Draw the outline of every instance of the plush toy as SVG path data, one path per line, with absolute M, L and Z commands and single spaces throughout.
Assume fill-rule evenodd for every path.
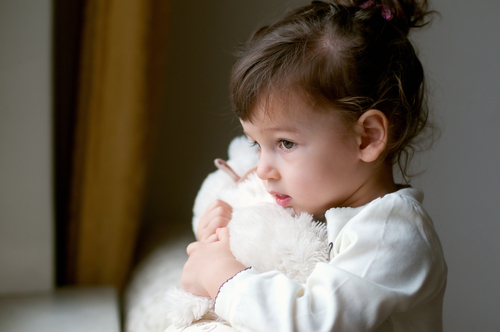
M 258 164 L 258 156 L 256 148 L 251 146 L 246 138 L 240 137 L 233 140 L 229 148 L 229 159 L 227 163 L 216 159 L 216 165 L 220 169 L 206 177 L 196 198 L 194 207 L 193 228 L 195 234 L 200 218 L 210 203 L 219 198 L 233 206 L 232 218 L 228 226 L 230 233 L 230 249 L 237 260 L 246 266 L 251 266 L 260 273 L 275 270 L 279 271 L 297 282 L 304 283 L 318 262 L 328 262 L 329 250 L 325 225 L 314 221 L 311 215 L 305 213 L 294 215 L 293 210 L 284 208 L 276 204 L 273 197 L 267 192 L 263 183 L 254 172 L 240 180 L 238 174 L 244 174 Z M 165 299 L 168 318 L 176 327 L 184 327 L 203 317 L 212 319 L 217 318 L 213 312 L 213 299 L 196 296 L 176 288 L 166 292 Z

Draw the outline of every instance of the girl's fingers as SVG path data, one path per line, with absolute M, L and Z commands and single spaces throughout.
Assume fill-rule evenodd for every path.
M 225 202 L 220 200 L 216 200 L 210 204 L 203 216 L 201 218 L 197 230 L 197 235 L 199 240 L 202 241 L 206 240 L 206 238 L 214 233 L 216 228 L 221 227 L 225 227 L 229 222 L 231 218 L 232 212 L 232 207 Z
M 194 242 L 190 244 L 189 244 L 186 249 L 187 254 L 189 255 L 193 252 L 198 248 L 199 244 L 198 242 Z
M 206 239 L 205 242 L 210 243 L 218 241 L 218 237 L 217 234 L 213 233 L 215 234 L 213 234 Z
M 230 236 L 229 229 L 230 228 L 224 227 L 216 229 L 216 236 L 219 241 L 229 241 Z
M 199 237 L 200 241 L 203 241 L 210 236 L 215 233 L 216 229 L 218 228 L 225 227 L 229 224 L 230 220 L 230 218 L 222 217 L 218 217 L 214 219 L 207 225 L 207 227 L 201 230 L 200 229 Z
M 204 221 L 204 225 L 205 227 L 215 219 L 219 217 L 222 217 L 230 219 L 232 215 L 232 208 L 224 202 L 223 205 L 218 205 L 213 208 L 207 215 L 205 220 Z
M 215 200 L 208 206 L 205 212 L 200 219 L 200 222 L 198 228 L 202 228 L 206 227 L 209 221 L 218 215 L 226 215 L 230 217 L 232 210 L 231 206 L 225 202 L 221 200 Z
M 189 244 L 186 249 L 187 254 L 190 255 L 199 248 L 201 244 L 197 241 Z M 207 243 L 211 243 L 219 241 L 219 237 L 218 236 L 219 232 L 218 231 L 214 231 L 214 233 L 208 237 L 207 238 L 204 242 Z M 228 232 L 227 238 L 229 237 L 229 233 Z M 225 226 L 224 229 L 227 229 Z

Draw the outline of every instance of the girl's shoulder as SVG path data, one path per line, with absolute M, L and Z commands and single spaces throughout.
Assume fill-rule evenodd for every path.
M 423 206 L 424 194 L 422 190 L 408 186 L 406 187 L 402 187 L 398 190 L 373 201 L 366 205 L 366 213 L 371 214 L 375 214 L 385 216 L 389 219 L 396 218 L 394 219 L 405 220 L 411 223 L 422 223 L 432 225 L 432 221 L 430 217 Z
M 400 200 L 403 202 L 407 201 L 408 202 L 412 202 L 419 205 L 422 205 L 424 197 L 423 191 L 419 189 L 410 186 L 406 186 L 400 185 L 398 190 L 392 193 L 390 193 L 381 198 L 381 200 L 388 200 L 392 199 L 396 200 Z
M 421 190 L 410 187 L 406 187 L 376 199 L 363 206 L 355 208 L 336 208 L 328 210 L 325 214 L 325 218 L 327 223 L 328 237 L 330 241 L 340 238 L 353 237 L 358 238 L 361 234 L 370 233 L 366 234 L 371 240 L 375 240 L 378 234 L 382 238 L 387 239 L 386 237 L 389 233 L 395 242 L 403 242 L 409 240 L 414 241 L 420 238 L 425 242 L 439 242 L 439 240 L 431 218 L 425 210 L 422 204 L 424 195 Z
M 383 214 L 387 214 L 394 215 L 395 210 L 399 211 L 398 215 L 407 212 L 411 214 L 422 214 L 428 218 L 428 216 L 422 206 L 424 195 L 421 190 L 407 186 L 405 187 L 401 186 L 399 190 L 378 198 L 360 207 L 348 207 L 330 208 L 325 214 L 326 221 L 335 221 L 339 219 L 346 221 L 356 218 L 362 217 L 366 215 L 373 215 L 373 213 L 380 212 Z
M 342 252 L 361 252 L 373 254 L 383 252 L 387 259 L 394 261 L 403 261 L 412 257 L 411 261 L 415 264 L 435 265 L 439 273 L 446 271 L 446 266 L 439 237 L 430 217 L 422 206 L 423 192 L 418 189 L 407 187 L 374 200 L 364 206 L 356 208 L 330 209 L 325 215 L 327 224 L 328 240 L 332 243 L 333 255 L 340 259 Z

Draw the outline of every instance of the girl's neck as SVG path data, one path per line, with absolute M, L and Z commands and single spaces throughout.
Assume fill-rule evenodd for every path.
M 396 191 L 399 189 L 394 180 L 392 168 L 392 165 L 384 165 L 375 173 L 377 174 L 373 177 L 374 195 L 375 196 L 372 200 L 376 198 L 385 196 L 385 195 Z
M 399 189 L 394 181 L 392 169 L 392 165 L 383 164 L 378 166 L 372 170 L 366 180 L 353 196 L 360 198 L 354 200 L 351 204 L 347 204 L 347 206 L 354 207 L 362 206 L 380 197 L 382 197 Z
M 387 194 L 394 192 L 398 190 L 398 186 L 395 184 L 392 169 L 392 165 L 383 164 L 377 169 L 371 179 L 372 182 L 373 192 L 371 201 L 379 197 L 383 197 Z

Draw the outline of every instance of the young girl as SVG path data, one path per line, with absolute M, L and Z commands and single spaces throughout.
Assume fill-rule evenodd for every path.
M 274 24 L 258 30 L 241 52 L 233 70 L 231 83 L 233 106 L 249 139 L 259 147 L 260 160 L 256 172 L 278 205 L 291 208 L 296 213 L 307 212 L 326 222 L 332 249 L 329 263 L 318 263 L 305 284 L 298 284 L 277 272 L 259 273 L 235 260 L 229 248 L 229 234 L 226 226 L 231 218 L 231 206 L 221 201 L 213 202 L 201 219 L 197 233 L 198 241 L 187 247 L 189 257 L 182 274 L 182 288 L 194 294 L 216 299 L 215 312 L 240 331 L 442 331 L 442 306 L 447 270 L 439 240 L 429 217 L 422 207 L 423 194 L 419 190 L 395 184 L 393 177 L 393 165 L 398 164 L 404 176 L 414 140 L 426 125 L 427 113 L 424 103 L 424 82 L 423 69 L 407 36 L 410 28 L 421 26 L 428 12 L 426 0 L 376 1 L 337 0 L 333 2 L 315 1 L 290 13 Z

